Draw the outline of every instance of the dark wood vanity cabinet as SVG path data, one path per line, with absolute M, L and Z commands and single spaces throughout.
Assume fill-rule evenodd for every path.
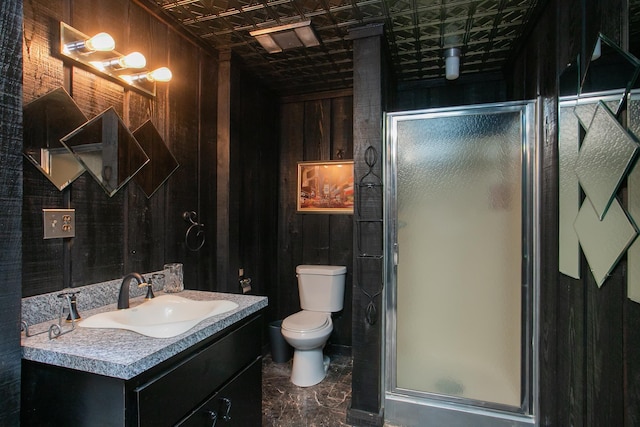
M 262 422 L 262 416 L 261 411 L 255 411 L 253 402 L 261 401 L 261 384 L 256 382 L 256 378 L 260 378 L 262 368 L 261 360 L 257 360 L 235 377 L 226 385 L 211 397 L 178 425 L 182 427 L 191 427 L 206 426 L 211 427 L 215 418 L 217 422 L 215 426 L 226 427 L 237 427 L 260 426 Z
M 22 426 L 172 426 L 211 426 L 217 416 L 216 426 L 259 426 L 261 422 L 261 344 L 262 316 L 259 315 L 236 323 L 221 332 L 131 379 L 125 380 L 23 360 L 22 393 Z

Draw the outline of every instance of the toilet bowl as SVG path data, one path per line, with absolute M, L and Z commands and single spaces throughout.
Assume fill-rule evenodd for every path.
M 333 326 L 330 313 L 311 312 L 303 310 L 284 319 L 281 329 L 283 337 L 294 349 L 291 382 L 296 385 L 303 387 L 311 386 L 319 383 L 325 378 L 329 363 L 329 358 L 323 355 L 323 349 L 333 329 Z
M 333 266 L 301 265 L 296 268 L 300 300 L 302 310 L 287 317 L 282 322 L 281 331 L 284 338 L 294 349 L 294 353 L 291 378 L 293 384 L 304 387 L 315 385 L 325 378 L 329 365 L 329 358 L 323 355 L 323 349 L 333 330 L 332 313 L 341 311 L 343 307 L 344 286 L 346 271 L 346 266 Z

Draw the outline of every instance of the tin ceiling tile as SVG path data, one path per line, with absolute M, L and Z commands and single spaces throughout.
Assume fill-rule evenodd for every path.
M 351 42 L 348 38 L 349 28 L 381 23 L 385 25 L 385 36 L 392 62 L 391 67 L 398 81 L 444 78 L 443 51 L 449 47 L 458 47 L 462 51 L 461 74 L 501 69 L 522 36 L 540 0 L 142 0 L 162 9 L 168 18 L 183 26 L 215 50 L 232 50 L 241 57 L 251 70 L 275 88 L 285 88 L 283 94 L 321 89 L 350 88 L 352 67 Z M 298 22 L 310 19 L 321 43 L 320 47 L 302 48 L 269 55 L 248 32 L 256 29 Z M 640 9 L 639 0 L 630 0 L 630 8 Z M 295 78 L 297 85 L 290 84 L 296 74 L 305 78 Z

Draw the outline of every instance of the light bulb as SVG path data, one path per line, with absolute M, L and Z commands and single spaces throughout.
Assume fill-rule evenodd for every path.
M 69 53 L 77 51 L 85 54 L 97 51 L 111 51 L 115 49 L 115 40 L 107 33 L 102 32 L 86 40 L 80 40 L 68 43 L 63 46 L 63 53 Z
M 144 68 L 146 65 L 146 59 L 142 53 L 138 52 L 133 52 L 129 54 L 118 59 L 118 64 L 123 68 L 136 68 L 134 69 Z
M 172 73 L 169 68 L 165 67 L 161 67 L 147 74 L 147 79 L 151 81 L 166 82 L 170 81 L 172 78 Z
M 445 75 L 447 80 L 454 80 L 459 77 L 460 55 L 460 49 L 456 48 L 450 48 L 445 51 Z
M 87 50 L 94 51 L 111 51 L 115 49 L 115 41 L 108 33 L 102 32 L 95 35 L 84 42 L 84 45 Z
M 459 62 L 460 58 L 453 56 L 446 58 L 446 79 L 451 80 L 456 80 L 459 76 Z
M 142 81 L 146 80 L 150 82 L 167 82 L 171 80 L 172 74 L 170 70 L 166 67 L 162 67 L 150 72 L 142 73 L 131 75 L 120 75 L 119 77 L 127 82 L 127 83 L 132 84 L 138 81 Z
M 109 69 L 116 70 L 121 70 L 131 68 L 135 69 L 144 68 L 146 64 L 146 59 L 140 52 L 134 52 L 127 55 L 103 61 L 90 61 L 89 63 L 100 71 L 105 72 Z

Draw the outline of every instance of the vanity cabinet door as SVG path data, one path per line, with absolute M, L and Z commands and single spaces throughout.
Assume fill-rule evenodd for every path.
M 260 357 L 242 371 L 185 419 L 177 425 L 181 427 L 214 427 L 239 427 L 260 426 L 262 415 L 262 401 L 261 380 L 262 358 Z
M 175 423 L 189 413 L 202 402 L 222 387 L 232 378 L 261 355 L 261 317 L 256 317 L 204 348 L 191 355 L 134 390 L 137 408 L 138 427 L 156 427 Z

